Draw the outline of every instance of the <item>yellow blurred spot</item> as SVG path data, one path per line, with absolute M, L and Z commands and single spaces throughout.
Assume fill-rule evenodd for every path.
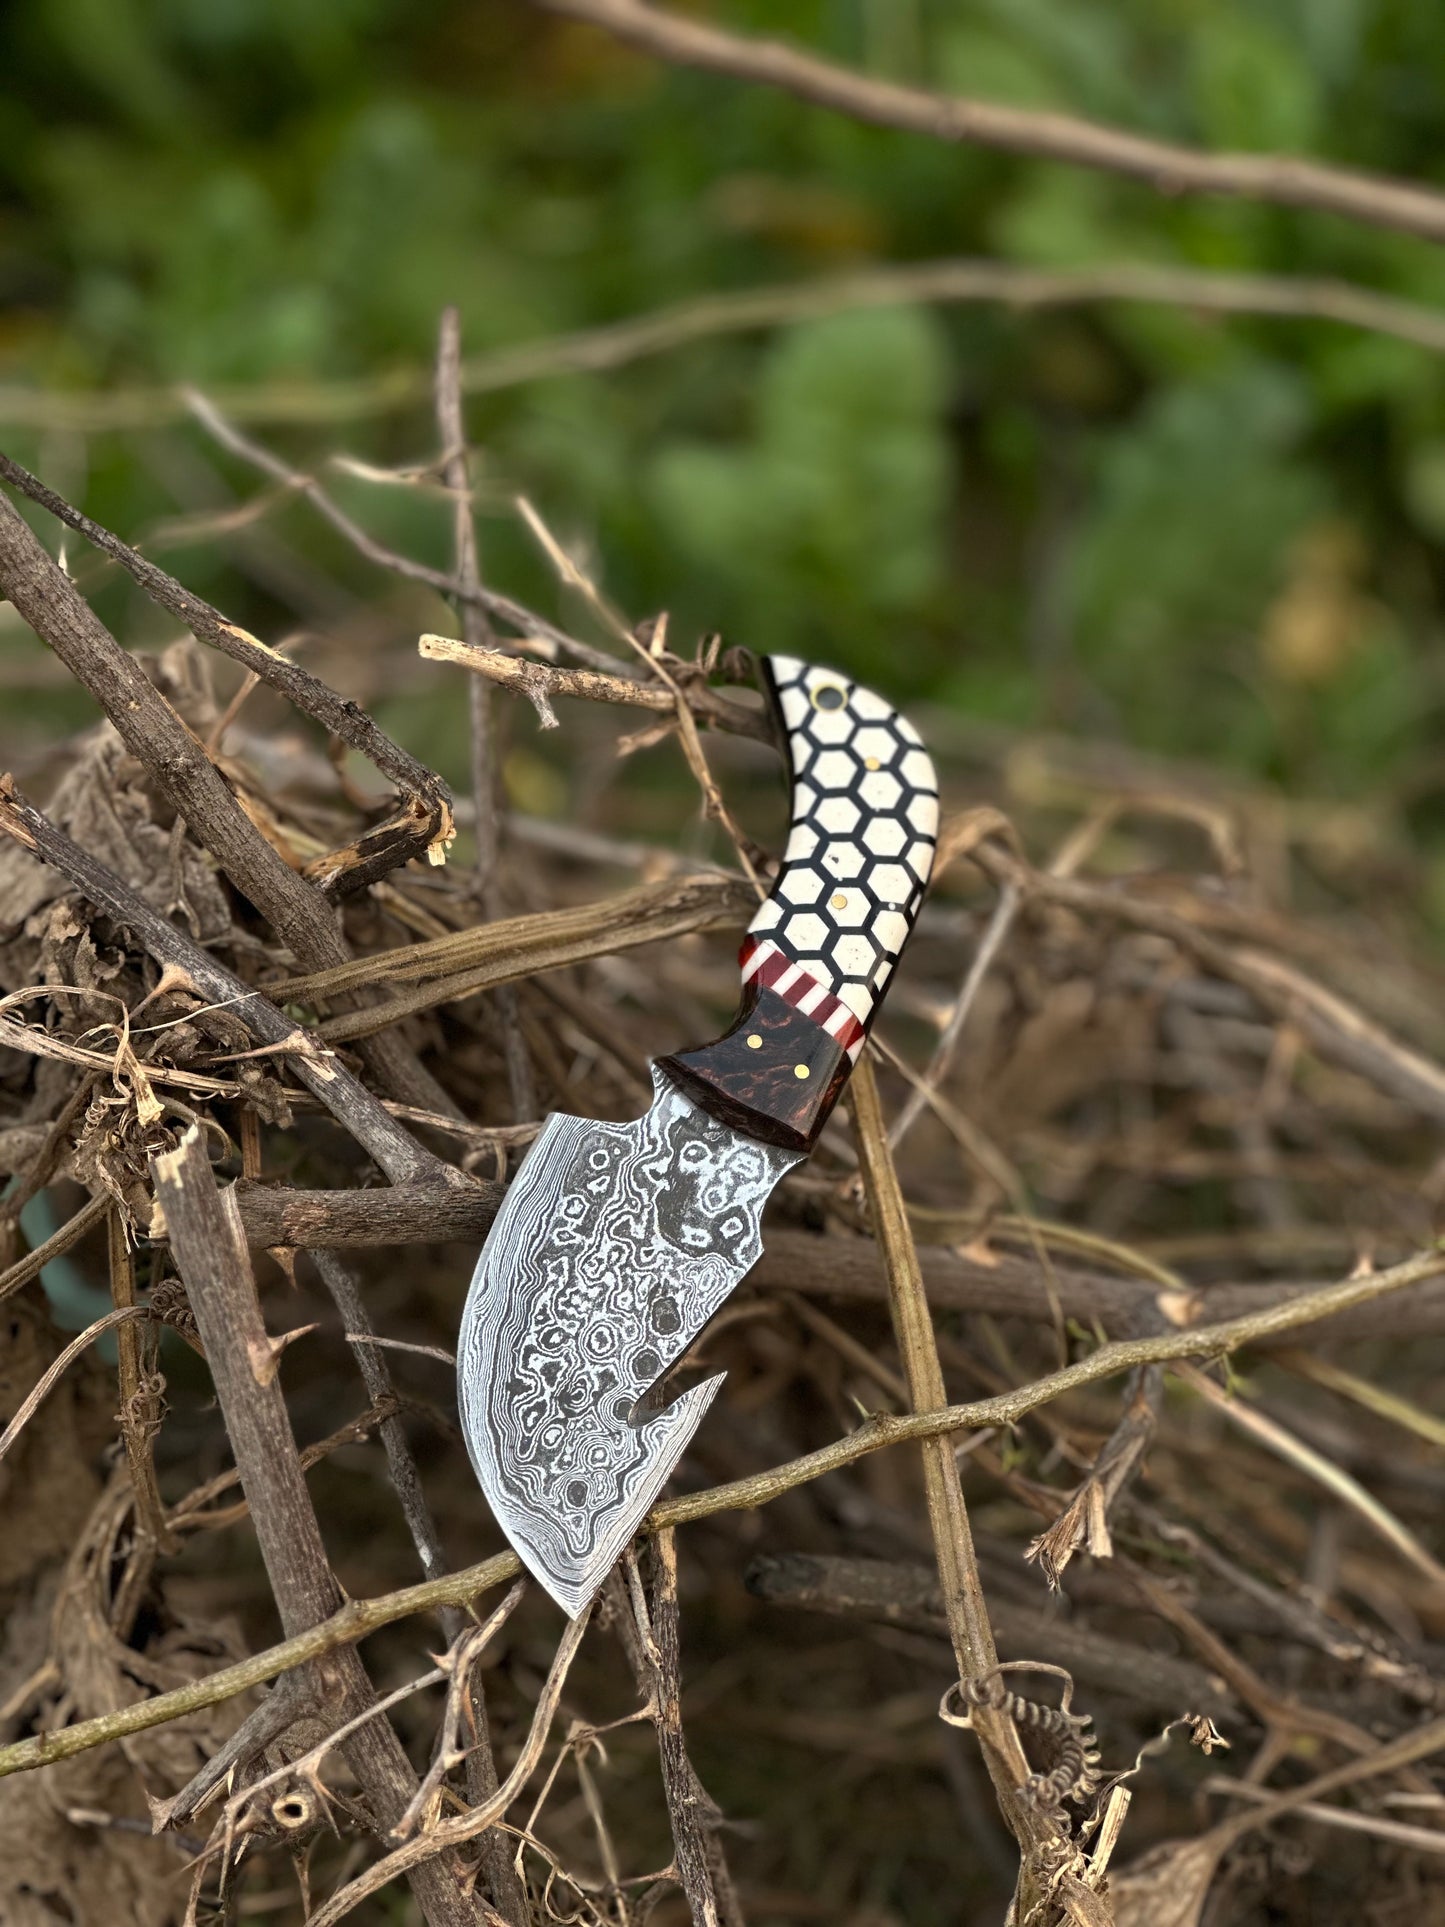
M 513 805 L 525 814 L 556 820 L 564 819 L 568 809 L 567 786 L 562 776 L 544 760 L 523 749 L 515 749 L 505 758 L 504 779 L 507 794 Z
M 1265 613 L 1260 636 L 1261 653 L 1266 670 L 1279 682 L 1307 685 L 1323 683 L 1335 676 L 1365 639 L 1378 607 L 1358 586 L 1368 558 L 1359 533 L 1347 524 L 1334 521 L 1317 525 L 1297 542 L 1290 560 L 1288 579 Z
M 722 178 L 709 196 L 710 210 L 725 229 L 778 241 L 815 256 L 852 259 L 876 253 L 884 238 L 876 210 L 866 202 L 829 185 L 758 172 L 738 172 Z

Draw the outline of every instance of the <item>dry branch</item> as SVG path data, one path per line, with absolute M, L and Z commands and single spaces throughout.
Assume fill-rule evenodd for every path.
M 1124 262 L 1046 269 L 1011 261 L 959 258 L 877 267 L 804 281 L 694 297 L 643 315 L 466 357 L 458 370 L 463 394 L 488 395 L 578 372 L 606 372 L 701 341 L 781 328 L 847 311 L 911 303 L 996 304 L 1023 312 L 1110 303 L 1175 306 L 1203 313 L 1326 322 L 1381 334 L 1437 354 L 1445 351 L 1445 322 L 1436 309 L 1335 278 L 1224 272 L 1176 265 Z M 334 424 L 407 408 L 427 397 L 434 383 L 431 369 L 402 367 L 356 379 L 226 385 L 208 391 L 218 410 L 233 421 L 281 424 Z M 0 384 L 0 425 L 83 434 L 153 428 L 185 419 L 190 410 L 184 392 L 175 386 L 109 387 L 102 391 L 42 392 Z
M 153 1433 L 160 1423 L 159 1397 L 144 1381 L 140 1333 L 134 1320 L 127 1319 L 117 1329 L 118 1379 L 121 1430 L 134 1492 L 138 1531 L 160 1552 L 174 1551 L 175 1540 L 165 1518 L 156 1476 Z M 117 1312 L 136 1309 L 135 1267 L 122 1212 L 112 1206 L 107 1222 L 112 1301 Z
M 1116 174 L 1171 196 L 1190 194 L 1228 196 L 1326 212 L 1436 240 L 1445 239 L 1445 196 L 1427 187 L 1284 155 L 1227 153 L 1212 155 L 1060 113 L 1028 110 L 956 96 L 945 96 L 861 75 L 781 41 L 735 35 L 711 24 L 636 0 L 534 0 L 547 10 L 596 25 L 662 60 L 784 90 L 806 101 L 867 123 Z
M 239 892 L 261 911 L 300 962 L 314 969 L 346 961 L 346 949 L 325 899 L 287 864 L 253 823 L 206 752 L 162 694 L 98 619 L 68 576 L 47 553 L 7 498 L 0 497 L 0 589 L 35 633 L 92 694 L 137 762 L 151 775 L 199 843 L 211 853 Z M 385 1038 L 369 1048 L 368 1061 L 394 1098 L 444 1109 L 450 1102 L 397 1039 Z
M 1023 1605 L 1011 1597 L 999 1597 L 990 1604 L 993 1626 L 1004 1659 L 1025 1659 L 1046 1651 L 1054 1661 L 1067 1667 L 1081 1686 L 1111 1693 L 1158 1713 L 1189 1705 L 1226 1724 L 1238 1717 L 1239 1703 L 1205 1667 L 1134 1642 L 1101 1634 L 1071 1619 Z M 796 1553 L 760 1556 L 747 1570 L 748 1590 L 775 1606 L 927 1632 L 944 1641 L 950 1637 L 937 1570 L 885 1560 Z
M 930 1412 L 899 1417 L 875 1413 L 849 1435 L 789 1463 L 704 1491 L 661 1501 L 649 1516 L 650 1527 L 674 1526 L 732 1510 L 750 1510 L 887 1446 L 947 1436 L 959 1431 L 1009 1425 L 1070 1391 L 1112 1377 L 1141 1364 L 1185 1357 L 1213 1358 L 1333 1315 L 1348 1307 L 1375 1303 L 1445 1271 L 1445 1254 L 1429 1253 L 1371 1277 L 1355 1277 L 1260 1314 L 1156 1338 L 1124 1341 L 1101 1347 L 1075 1363 L 1015 1391 Z M 509 1551 L 447 1576 L 364 1601 L 352 1601 L 322 1623 L 272 1649 L 179 1690 L 73 1726 L 0 1747 L 0 1776 L 33 1769 L 223 1700 L 402 1618 L 452 1605 L 463 1606 L 518 1575 L 521 1563 Z
M 428 633 L 419 638 L 418 649 L 422 659 L 455 663 L 471 671 L 473 675 L 525 697 L 536 708 L 543 727 L 557 726 L 551 703 L 557 697 L 648 709 L 668 716 L 676 712 L 676 693 L 665 686 L 594 669 L 573 669 L 527 661 L 481 645 Z M 688 703 L 696 719 L 728 733 L 772 741 L 765 713 L 719 695 L 702 682 L 691 680 L 686 689 Z
M 58 869 L 86 898 L 128 928 L 158 963 L 182 974 L 180 980 L 198 998 L 244 1024 L 259 1039 L 283 1052 L 303 1083 L 366 1149 L 394 1182 L 428 1180 L 440 1186 L 464 1183 L 459 1173 L 424 1149 L 388 1114 L 379 1101 L 303 1028 L 281 1014 L 263 995 L 248 989 L 204 950 L 144 902 L 117 877 L 57 829 L 5 779 L 0 779 L 0 829 L 34 856 Z M 205 1024 L 205 1010 L 197 1011 L 197 1022 Z
M 152 1170 L 158 1200 L 164 1208 L 173 1250 L 203 1342 L 236 1463 L 285 1633 L 292 1638 L 318 1626 L 334 1614 L 341 1599 L 309 1497 L 276 1372 L 276 1354 L 262 1320 L 235 1203 L 217 1190 L 199 1129 L 192 1125 L 177 1148 L 153 1157 Z M 404 1813 L 418 1784 L 392 1727 L 385 1718 L 371 1718 L 373 1691 L 353 1645 L 338 1645 L 316 1677 L 316 1698 L 338 1724 L 353 1723 L 340 1746 L 371 1804 L 375 1824 L 383 1831 Z M 473 1912 L 453 1865 L 437 1858 L 414 1870 L 413 1887 L 425 1918 L 433 1927 L 470 1922 Z
M 289 1248 L 334 1249 L 476 1241 L 486 1235 L 504 1194 L 503 1184 L 481 1180 L 443 1190 L 430 1183 L 398 1183 L 384 1190 L 334 1190 L 314 1192 L 252 1184 L 242 1179 L 236 1186 L 237 1201 L 249 1245 L 254 1249 Z
M 362 754 L 395 783 L 407 804 L 388 842 L 386 865 L 368 872 L 366 882 L 412 857 L 434 850 L 443 855 L 453 830 L 450 793 L 442 779 L 380 729 L 360 705 L 332 690 L 324 681 L 239 627 L 173 577 L 74 506 L 9 457 L 0 452 L 0 476 L 122 566 L 150 599 L 180 620 L 198 640 L 220 651 L 283 694 L 295 707 Z
M 675 1534 L 664 1526 L 654 1535 L 650 1549 L 650 1584 L 636 1588 L 632 1606 L 636 1615 L 634 1668 L 646 1688 L 658 1739 L 662 1777 L 674 1845 L 675 1866 L 695 1927 L 744 1927 L 742 1913 L 719 1836 L 721 1814 L 702 1786 L 688 1753 L 682 1718 L 681 1642 Z
M 975 1255 L 949 1248 L 921 1246 L 918 1253 L 928 1300 L 937 1310 L 980 1312 L 1051 1325 L 1058 1312 L 1088 1327 L 1127 1334 L 1151 1325 L 1178 1328 L 1248 1319 L 1306 1303 L 1302 1323 L 1328 1321 L 1329 1336 L 1343 1340 L 1368 1335 L 1414 1336 L 1445 1331 L 1445 1289 L 1427 1284 L 1408 1298 L 1374 1307 L 1369 1294 L 1320 1301 L 1319 1294 L 1339 1289 L 1314 1283 L 1220 1284 L 1196 1292 L 1055 1266 L 1046 1274 L 1037 1263 L 980 1247 Z M 347 1248 L 451 1242 L 475 1243 L 486 1236 L 504 1193 L 502 1185 L 478 1181 L 440 1196 L 430 1184 L 398 1184 L 381 1191 L 303 1191 L 238 1184 L 238 1200 L 249 1244 L 256 1249 L 284 1246 Z M 875 1246 L 867 1238 L 829 1237 L 780 1227 L 771 1231 L 763 1256 L 748 1279 L 761 1292 L 796 1292 L 846 1302 L 883 1304 L 887 1290 Z M 1274 1331 L 1260 1328 L 1253 1342 L 1270 1343 Z M 1435 1274 L 1428 1267 L 1411 1278 L 1421 1284 Z M 1293 1329 L 1287 1315 L 1278 1333 Z
M 871 1061 L 865 1053 L 850 1082 L 848 1100 L 865 1192 L 888 1283 L 892 1321 L 913 1414 L 935 1413 L 947 1404 L 947 1395 L 917 1253 L 889 1143 Z M 946 1616 L 960 1680 L 968 1682 L 989 1676 L 997 1666 L 997 1655 L 957 1461 L 946 1437 L 934 1435 L 921 1441 L 925 1491 Z M 1029 1771 L 1017 1732 L 1006 1710 L 983 1706 L 973 1720 L 1000 1810 L 1020 1843 L 1021 1865 L 1015 1907 L 1026 1915 L 1038 1906 L 1047 1889 L 1047 1857 L 1055 1829 L 1018 1797 Z

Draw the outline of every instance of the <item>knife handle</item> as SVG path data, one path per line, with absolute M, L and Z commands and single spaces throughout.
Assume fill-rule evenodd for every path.
M 661 1067 L 702 1106 L 735 1128 L 791 1150 L 809 1151 L 850 1073 L 918 913 L 932 867 L 938 832 L 938 792 L 934 767 L 915 729 L 882 698 L 838 673 L 789 656 L 762 658 L 765 684 L 788 751 L 792 780 L 792 820 L 781 869 L 742 946 L 743 1002 L 733 1026 L 717 1043 L 660 1059 Z

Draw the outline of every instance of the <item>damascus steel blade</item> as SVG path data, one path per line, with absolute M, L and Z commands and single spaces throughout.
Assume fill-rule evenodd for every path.
M 458 1355 L 459 1406 L 472 1463 L 499 1522 L 531 1571 L 571 1617 L 580 1612 L 617 1560 L 682 1455 L 723 1381 L 720 1374 L 652 1414 L 642 1403 L 762 1253 L 760 1219 L 769 1192 L 801 1156 L 755 1140 L 711 1117 L 653 1067 L 655 1101 L 645 1117 L 625 1125 L 551 1114 L 511 1187 L 477 1264 L 462 1318 Z

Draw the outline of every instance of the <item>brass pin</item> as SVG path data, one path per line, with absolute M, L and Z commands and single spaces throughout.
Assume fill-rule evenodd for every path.
M 810 1068 L 805 1064 L 798 1064 L 794 1066 L 794 1076 L 802 1080 L 806 1080 L 810 1075 Z
M 746 1040 L 747 1044 L 750 1049 L 757 1049 L 761 1048 L 763 1040 L 760 1034 L 753 1033 L 748 1035 Z

